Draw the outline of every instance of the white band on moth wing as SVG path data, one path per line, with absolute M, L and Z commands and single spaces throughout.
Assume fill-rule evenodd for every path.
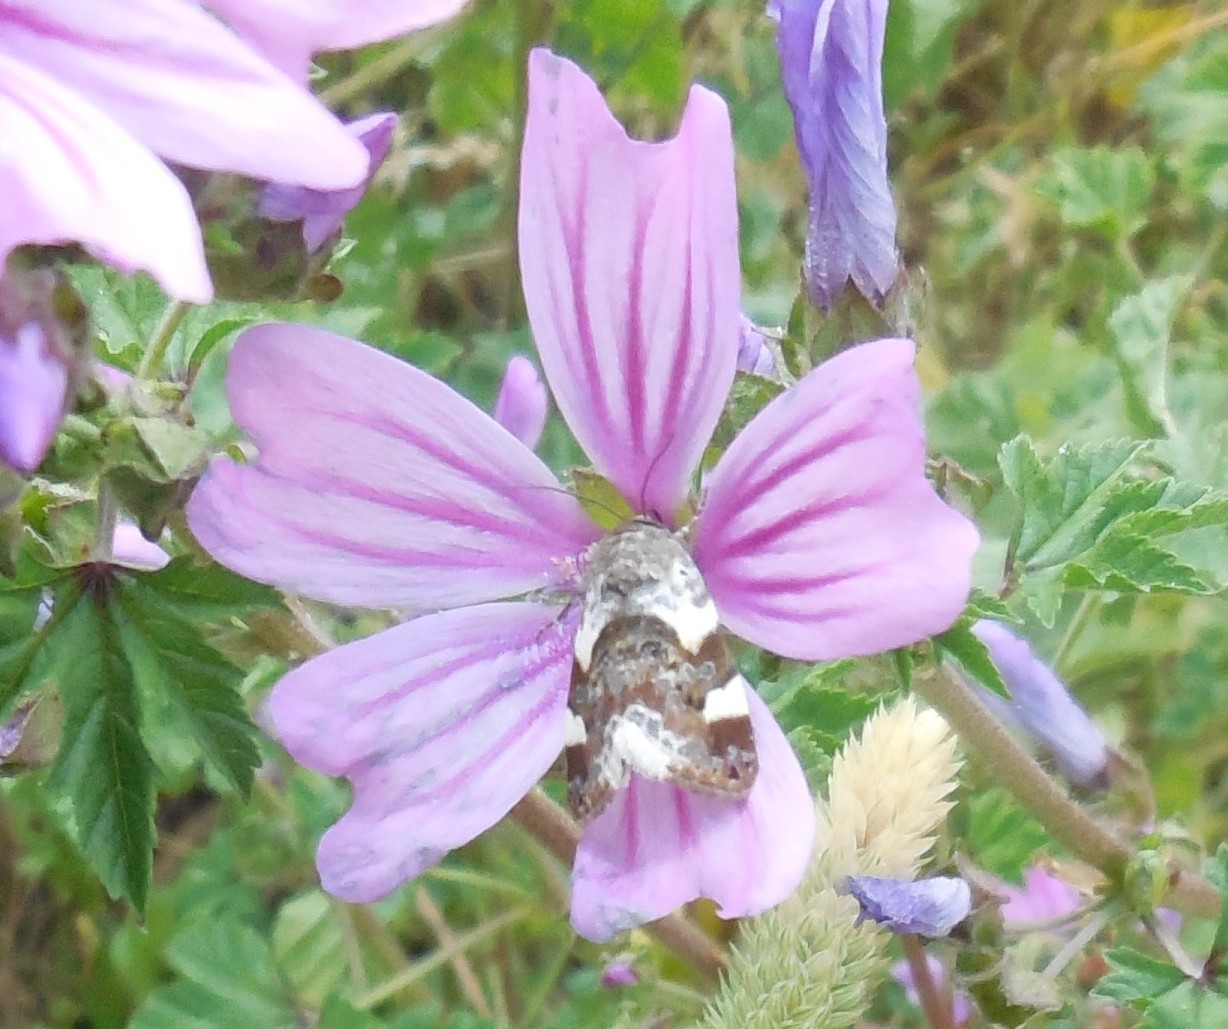
M 582 745 L 587 742 L 588 734 L 584 720 L 574 712 L 568 709 L 565 730 L 564 747 Z
M 665 745 L 665 741 L 651 737 L 641 726 L 619 715 L 614 720 L 609 742 L 623 762 L 637 773 L 650 779 L 661 780 L 667 777 L 676 754 Z
M 702 713 L 705 721 L 709 724 L 726 719 L 749 717 L 749 704 L 747 696 L 748 684 L 740 674 L 735 674 L 722 686 L 711 690 L 705 695 Z
M 651 612 L 673 630 L 683 648 L 693 654 L 697 653 L 704 641 L 719 628 L 719 619 L 714 602 L 709 596 L 703 605 L 687 604 L 674 608 L 663 607 Z

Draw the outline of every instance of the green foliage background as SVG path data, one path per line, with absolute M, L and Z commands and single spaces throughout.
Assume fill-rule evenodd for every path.
M 731 105 L 738 159 L 745 311 L 762 324 L 785 327 L 784 352 L 798 368 L 847 343 L 908 326 L 920 342 L 935 477 L 983 529 L 977 579 L 987 610 L 1008 612 L 1155 786 L 1140 815 L 1212 851 L 1228 830 L 1228 638 L 1222 593 L 1228 571 L 1228 20 L 1218 4 L 1043 0 L 892 0 L 884 73 L 907 290 L 886 319 L 848 297 L 827 323 L 797 304 L 807 201 L 769 22 L 759 4 L 721 0 L 578 0 L 553 4 L 475 0 L 459 19 L 406 40 L 321 60 L 323 95 L 345 114 L 395 109 L 403 129 L 329 269 L 345 288 L 333 303 L 221 303 L 189 313 L 170 336 L 165 385 L 121 418 L 87 397 L 19 513 L 34 535 L 10 533 L 0 587 L 0 703 L 38 701 L 0 789 L 0 1026 L 319 1026 L 323 1028 L 684 1025 L 699 1012 L 713 985 L 646 932 L 605 948 L 578 941 L 567 925 L 566 869 L 517 823 L 502 824 L 381 905 L 351 908 L 318 890 L 313 844 L 348 803 L 345 787 L 296 768 L 253 725 L 263 691 L 287 667 L 318 649 L 311 625 L 344 640 L 389 624 L 390 616 L 300 607 L 208 564 L 187 545 L 178 505 L 210 446 L 236 442 L 221 389 L 226 353 L 239 327 L 270 316 L 317 324 L 376 344 L 439 375 L 489 410 L 508 356 L 533 351 L 520 300 L 513 233 L 526 48 L 546 42 L 589 69 L 634 135 L 668 135 L 692 80 L 712 85 Z M 806 670 L 746 653 L 745 666 L 784 721 L 818 784 L 842 740 L 900 681 L 887 658 Z M 168 522 L 184 547 L 164 572 L 91 581 L 77 572 L 97 515 L 92 496 L 66 486 L 99 467 L 150 528 Z M 1036 822 L 974 765 L 946 842 L 997 875 L 1016 879 L 1038 852 L 1061 855 Z M 1096 995 L 1122 1002 L 1146 1026 L 1224 1026 L 1228 1000 L 1193 985 L 1153 952 L 1113 949 Z M 152 285 L 81 267 L 74 278 L 94 317 L 98 358 L 134 370 L 158 329 L 166 302 Z M 540 452 L 561 470 L 582 458 L 555 415 Z M 872 1015 L 878 1024 L 917 1025 L 919 1016 L 889 987 Z M 969 670 L 1000 688 L 966 631 L 944 641 Z M 623 956 L 636 963 L 638 986 L 602 989 L 600 970 Z M 1028 1024 L 1078 1025 L 1090 1002 L 1085 983 L 1065 1010 Z M 742 382 L 725 432 L 765 399 Z M 727 932 L 702 905 L 696 917 L 717 935 Z M 52 618 L 36 629 L 39 603 L 51 600 Z

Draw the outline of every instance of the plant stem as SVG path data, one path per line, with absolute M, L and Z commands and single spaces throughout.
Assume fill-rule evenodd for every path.
M 970 686 L 952 670 L 944 667 L 929 675 L 914 678 L 914 689 L 947 719 L 967 749 L 980 758 L 989 773 L 1039 821 L 1053 837 L 1077 857 L 1101 870 L 1112 882 L 1120 884 L 1133 853 L 1130 847 L 1099 824 L 1056 783 L 983 705 Z M 1219 894 L 1195 872 L 1174 870 L 1162 904 L 1199 917 L 1217 917 L 1220 909 Z
M 567 865 L 573 863 L 579 839 L 579 829 L 575 822 L 539 788 L 535 788 L 512 809 L 511 816 Z M 725 964 L 725 954 L 717 944 L 689 920 L 680 914 L 675 913 L 648 924 L 645 929 L 667 947 L 687 960 L 708 977 L 718 978 Z
M 950 1006 L 940 994 L 938 987 L 931 975 L 925 956 L 924 948 L 915 934 L 902 934 L 900 938 L 910 970 L 913 982 L 924 1013 L 932 1029 L 956 1029 Z
M 164 311 L 160 320 L 139 363 L 136 373 L 138 379 L 147 380 L 153 378 L 160 368 L 170 343 L 192 305 L 179 301 L 172 301 Z
M 91 559 L 98 562 L 109 562 L 113 555 L 113 544 L 118 512 L 115 494 L 105 476 L 99 486 L 97 501 L 97 519 L 95 537 Z

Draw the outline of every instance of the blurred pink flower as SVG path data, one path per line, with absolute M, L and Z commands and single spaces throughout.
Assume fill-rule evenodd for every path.
M 285 74 L 193 0 L 0 0 L 0 266 L 17 245 L 79 243 L 96 257 L 124 271 L 147 270 L 176 298 L 205 303 L 212 295 L 200 234 L 188 195 L 176 176 L 160 160 L 323 190 L 347 189 L 362 182 L 369 166 L 366 150 L 296 79 Z M 448 14 L 458 6 L 425 0 L 356 4 L 325 0 L 295 5 L 269 0 L 208 4 L 268 46 L 275 45 L 275 12 L 303 60 L 344 17 L 349 29 L 330 39 L 336 46 L 382 38 Z
M 312 768 L 353 781 L 354 804 L 321 840 L 317 863 L 326 889 L 353 902 L 382 897 L 497 821 L 547 772 L 562 749 L 578 612 L 572 603 L 586 554 L 603 533 L 527 446 L 445 385 L 386 354 L 316 329 L 268 324 L 242 333 L 232 354 L 226 387 L 234 416 L 259 451 L 253 464 L 216 459 L 188 504 L 191 529 L 216 559 L 248 576 L 340 605 L 424 607 L 436 611 L 312 660 L 283 678 L 269 698 L 268 716 L 289 753 Z M 693 88 L 676 137 L 663 143 L 632 142 L 609 112 L 593 82 L 571 63 L 539 49 L 530 58 L 529 112 L 522 159 L 520 249 L 526 303 L 542 365 L 561 413 L 598 469 L 639 514 L 673 528 L 732 384 L 738 347 L 739 278 L 732 144 L 726 105 L 707 89 Z M 964 606 L 977 532 L 936 496 L 924 476 L 924 446 L 911 341 L 883 340 L 848 350 L 805 377 L 752 420 L 706 477 L 706 494 L 687 536 L 724 625 L 754 644 L 803 661 L 870 653 L 901 646 L 949 626 Z M 714 898 L 725 918 L 756 913 L 784 899 L 801 878 L 811 852 L 815 811 L 802 770 L 766 704 L 749 692 L 759 771 L 747 798 L 733 802 L 635 776 L 584 832 L 574 868 L 572 922 L 582 935 L 601 940 L 702 895 Z
M 1073 913 L 1084 903 L 1081 895 L 1073 886 L 1049 872 L 1039 865 L 1033 865 L 1024 872 L 1024 886 L 1004 885 L 1003 890 L 1008 899 L 1000 908 L 1004 923 L 1015 928 L 1031 923 L 1052 921 Z

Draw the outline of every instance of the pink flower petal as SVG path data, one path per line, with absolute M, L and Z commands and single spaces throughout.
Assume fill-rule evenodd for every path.
M 137 525 L 127 522 L 119 522 L 115 528 L 113 536 L 111 563 L 139 570 L 156 571 L 165 567 L 170 561 L 170 557 L 162 547 L 146 538 Z
M 311 54 L 325 50 L 348 49 L 387 39 L 440 22 L 456 14 L 467 0 L 362 0 L 361 4 L 350 0 L 206 0 L 206 5 L 219 13 L 229 24 L 254 43 L 281 68 L 296 78 L 305 79 Z
M 715 899 L 724 918 L 753 915 L 784 901 L 799 883 L 811 857 L 815 828 L 814 805 L 804 774 L 784 734 L 765 704 L 752 689 L 748 694 L 760 766 L 754 786 L 745 801 L 735 801 L 694 793 L 636 776 L 587 829 L 580 842 L 573 873 L 572 925 L 583 937 L 601 942 L 624 930 L 662 916 L 699 896 Z
M 233 347 L 226 388 L 235 420 L 259 448 L 259 457 L 250 466 L 223 459 L 215 461 L 188 502 L 189 525 L 214 558 L 244 575 L 323 600 L 355 606 L 441 608 L 512 596 L 561 581 L 561 560 L 576 556 L 601 533 L 573 497 L 564 492 L 549 469 L 529 450 L 475 406 L 426 373 L 363 344 L 306 326 L 270 324 L 247 329 Z
M 365 903 L 385 895 L 500 819 L 548 769 L 562 749 L 574 627 L 560 609 L 532 603 L 489 604 L 426 616 L 319 656 L 281 679 L 270 695 L 266 712 L 274 731 L 295 759 L 316 770 L 352 779 L 354 806 L 321 840 L 318 863 L 324 889 L 346 900 Z
M 698 521 L 694 554 L 724 622 L 735 634 L 776 653 L 805 661 L 881 652 L 949 628 L 964 606 L 970 585 L 970 560 L 979 542 L 975 527 L 939 499 L 925 477 L 925 445 L 911 340 L 888 339 L 857 346 L 829 360 L 767 406 L 733 442 L 712 473 Z
M 367 151 L 299 84 L 282 73 L 195 3 L 173 0 L 5 0 L 0 7 L 0 53 L 38 67 L 70 89 L 83 94 L 153 150 L 171 160 L 196 167 L 233 171 L 272 181 L 290 182 L 322 189 L 341 189 L 360 183 L 367 171 Z
M 30 322 L 18 328 L 11 339 L 0 338 L 0 461 L 22 472 L 33 472 L 43 460 L 64 417 L 68 394 L 69 373 L 67 363 L 51 351 L 55 344 L 47 340 L 44 330 L 38 323 Z
M 389 151 L 397 122 L 397 116 L 390 112 L 379 112 L 346 124 L 347 130 L 362 143 L 369 156 L 368 173 L 362 183 L 349 189 L 325 191 L 280 183 L 269 183 L 261 191 L 257 204 L 257 214 L 275 221 L 301 221 L 304 244 L 309 254 L 318 251 L 341 229 L 346 216 L 362 198 Z
M 671 521 L 683 497 L 732 383 L 739 340 L 739 274 L 732 146 L 727 109 L 718 96 L 702 88 L 693 88 L 676 137 L 660 144 L 631 141 L 605 105 L 594 83 L 575 65 L 541 49 L 530 56 L 528 117 L 523 148 L 519 242 L 526 304 L 545 373 L 562 414 L 594 464 L 638 510 Z
M 535 448 L 541 437 L 547 417 L 548 393 L 531 362 L 522 355 L 516 354 L 509 360 L 496 402 L 494 413 L 495 420 L 529 448 Z
M 125 271 L 149 270 L 169 293 L 188 301 L 204 303 L 213 296 L 196 219 L 187 192 L 165 166 L 94 105 L 26 62 L 7 55 L 0 41 L 0 268 L 13 248 L 27 243 L 62 244 L 77 242 L 100 259 Z M 0 9 L 0 38 L 6 29 Z

